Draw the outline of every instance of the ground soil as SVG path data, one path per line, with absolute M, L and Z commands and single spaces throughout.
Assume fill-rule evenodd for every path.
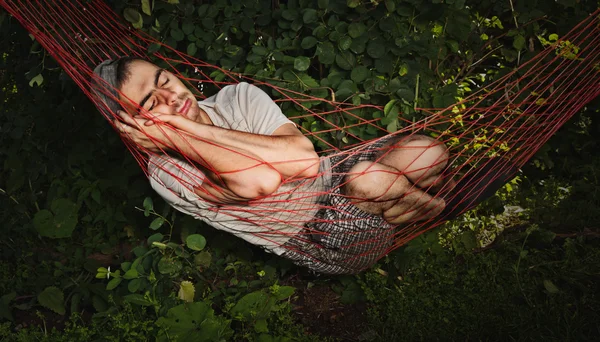
M 296 299 L 292 302 L 293 308 L 292 314 L 296 317 L 297 321 L 305 327 L 307 333 L 317 335 L 323 337 L 333 338 L 340 341 L 369 341 L 371 332 L 367 322 L 366 310 L 367 310 L 366 304 L 362 303 L 352 304 L 344 304 L 340 302 L 340 296 L 331 288 L 331 284 L 326 283 L 322 284 L 318 284 L 308 287 L 306 281 L 293 281 L 288 284 L 296 287 Z

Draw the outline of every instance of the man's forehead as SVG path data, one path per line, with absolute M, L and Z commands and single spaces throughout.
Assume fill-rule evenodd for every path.
M 143 61 L 135 61 L 130 64 L 128 72 L 128 76 L 124 81 L 121 90 L 124 96 L 124 104 L 127 109 L 136 110 L 139 103 L 152 89 L 154 85 L 156 73 L 159 69 L 156 65 Z M 131 100 L 135 103 L 130 103 Z

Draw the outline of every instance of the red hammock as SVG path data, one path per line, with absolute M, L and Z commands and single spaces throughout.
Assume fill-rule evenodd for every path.
M 369 227 L 365 232 L 352 229 L 368 218 L 358 216 L 350 220 L 351 208 L 340 206 L 341 202 L 316 200 L 331 196 L 344 185 L 343 180 L 325 191 L 297 194 L 311 179 L 296 182 L 284 192 L 278 191 L 254 205 L 225 205 L 210 209 L 245 224 L 249 231 L 239 234 L 244 238 L 318 271 L 329 273 L 352 273 L 364 269 L 392 250 L 441 223 L 473 207 L 500 187 L 568 120 L 599 94 L 599 34 L 600 20 L 596 11 L 563 38 L 505 76 L 481 89 L 460 102 L 447 108 L 417 108 L 429 114 L 423 121 L 411 122 L 398 115 L 398 130 L 394 135 L 428 134 L 448 146 L 450 158 L 445 173 L 456 180 L 457 188 L 444 194 L 446 206 L 441 214 L 433 218 L 397 227 Z M 32 34 L 105 114 L 109 109 L 90 89 L 94 66 L 116 56 L 136 56 L 145 58 L 149 47 L 161 42 L 124 24 L 110 8 L 100 1 L 81 3 L 66 0 L 42 1 L 0 0 L 0 4 Z M 270 90 L 278 104 L 293 103 L 299 110 L 288 116 L 304 133 L 321 147 L 320 155 L 331 160 L 331 169 L 322 171 L 317 177 L 332 173 L 335 165 L 381 143 L 380 138 L 365 142 L 356 134 L 357 128 L 366 127 L 377 137 L 388 133 L 382 124 L 384 108 L 368 105 L 356 106 L 285 89 L 272 80 L 260 81 L 208 64 L 163 45 L 174 58 L 157 53 L 151 54 L 191 89 L 220 89 L 227 85 L 246 81 Z M 125 143 L 149 178 L 148 164 L 153 154 L 138 148 L 125 138 Z M 339 132 L 349 142 L 342 151 L 327 138 L 331 132 Z M 282 198 L 293 193 L 301 210 L 290 209 Z M 343 231 L 331 232 L 310 227 L 329 222 Z M 302 207 L 307 201 L 317 206 L 318 212 L 327 211 L 331 216 L 315 214 Z M 195 184 L 188 178 L 180 181 L 186 188 L 194 188 Z M 315 131 L 307 123 L 318 121 L 323 128 Z M 346 125 L 339 118 L 352 118 L 355 123 Z M 293 231 L 273 228 L 281 225 L 293 227 Z M 358 110 L 369 111 L 370 115 L 357 116 Z M 309 212 L 315 217 L 298 219 Z M 334 257 L 324 252 L 335 248 Z M 202 99 L 207 96 L 201 91 L 197 98 Z M 182 65 L 186 67 L 190 76 L 183 73 Z

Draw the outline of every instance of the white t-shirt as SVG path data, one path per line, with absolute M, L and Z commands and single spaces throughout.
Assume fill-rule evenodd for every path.
M 318 208 L 318 204 L 327 189 L 331 179 L 330 174 L 325 172 L 329 167 L 329 158 L 321 158 L 320 176 L 312 179 L 283 183 L 277 191 L 267 198 L 253 202 L 249 205 L 216 205 L 203 200 L 192 189 L 201 185 L 205 175 L 191 163 L 180 157 L 164 155 L 152 155 L 149 160 L 148 169 L 151 185 L 160 196 L 175 209 L 211 224 L 215 228 L 226 231 L 277 254 L 287 251 L 281 247 L 290 237 L 304 229 L 304 224 L 314 218 Z M 267 94 L 258 88 L 247 83 L 226 86 L 214 96 L 197 103 L 209 116 L 214 125 L 223 128 L 264 135 L 270 135 L 284 124 L 291 123 Z

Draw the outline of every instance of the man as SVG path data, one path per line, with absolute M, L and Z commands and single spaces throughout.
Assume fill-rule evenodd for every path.
M 199 102 L 175 75 L 143 60 L 127 57 L 114 61 L 106 61 L 96 68 L 95 73 L 100 79 L 96 84 L 96 93 L 110 112 L 117 113 L 116 128 L 149 155 L 148 171 L 152 187 L 173 207 L 273 252 L 322 273 L 355 273 L 373 264 L 392 245 L 395 226 L 433 218 L 444 209 L 444 201 L 431 195 L 452 185 L 444 180 L 441 172 L 447 165 L 448 153 L 443 144 L 425 136 L 388 136 L 373 143 L 343 153 L 319 158 L 312 144 L 281 111 L 268 95 L 255 86 L 245 83 L 225 87 L 214 96 Z

